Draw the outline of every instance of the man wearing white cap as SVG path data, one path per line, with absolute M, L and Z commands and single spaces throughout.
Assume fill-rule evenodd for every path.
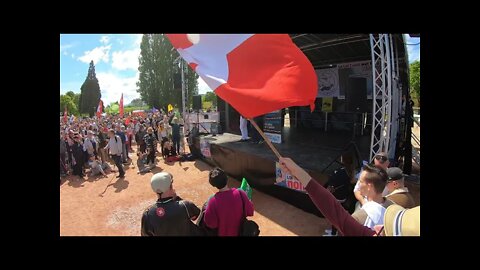
M 173 187 L 173 177 L 170 173 L 163 172 L 152 175 L 151 182 L 151 186 L 154 192 L 158 194 L 158 199 L 156 203 L 145 210 L 142 217 L 141 224 L 141 236 L 191 236 L 200 235 L 201 231 L 192 221 L 197 219 L 200 213 L 200 209 L 192 202 L 184 200 L 177 196 Z

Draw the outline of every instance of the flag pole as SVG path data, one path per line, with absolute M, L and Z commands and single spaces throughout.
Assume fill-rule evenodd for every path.
M 277 149 L 274 147 L 270 140 L 258 126 L 254 120 L 249 118 L 250 119 L 248 119 L 255 128 L 263 138 L 264 140 L 277 157 L 279 160 L 281 157 L 281 156 Z

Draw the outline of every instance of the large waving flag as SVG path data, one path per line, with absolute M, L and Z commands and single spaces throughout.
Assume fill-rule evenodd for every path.
M 124 112 L 123 99 L 123 93 L 122 93 L 119 106 L 119 114 L 122 119 L 123 117 Z
M 290 106 L 303 106 L 310 105 L 312 111 L 317 93 L 317 77 L 311 64 L 307 58 L 293 42 L 287 34 L 168 34 L 167 36 L 179 53 L 199 75 L 215 93 L 230 104 L 241 114 L 246 117 L 251 118 Z
M 102 112 L 103 108 L 103 104 L 102 100 L 100 100 L 98 105 L 96 115 L 98 119 L 101 117 Z

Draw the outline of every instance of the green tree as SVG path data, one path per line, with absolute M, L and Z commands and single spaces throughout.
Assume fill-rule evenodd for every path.
M 206 92 L 206 94 L 202 97 L 204 97 L 204 101 L 207 102 L 211 102 L 211 103 L 215 108 L 217 105 L 217 101 L 216 94 L 214 92 L 210 91 L 211 92 Z
M 79 109 L 80 113 L 88 113 L 91 118 L 94 114 L 98 105 L 99 101 L 101 97 L 100 87 L 98 81 L 96 77 L 95 68 L 93 61 L 91 61 L 90 64 L 87 76 L 84 83 L 81 87 L 81 94 L 79 98 Z
M 161 108 L 167 109 L 167 104 L 182 104 L 181 95 L 181 90 L 174 90 L 173 80 L 174 74 L 180 73 L 180 67 L 178 63 L 174 63 L 179 55 L 177 51 L 173 49 L 171 44 L 166 36 L 162 34 L 144 34 L 140 46 L 141 52 L 139 58 L 139 79 L 137 83 L 137 91 L 140 95 L 142 100 L 150 107 Z M 191 97 L 198 92 L 197 81 L 198 75 L 185 64 L 184 66 L 185 82 L 185 86 L 188 93 L 188 108 L 191 103 Z
M 71 114 L 78 115 L 78 109 L 71 96 L 67 94 L 63 95 L 60 95 L 60 112 L 64 112 L 65 108 L 66 107 L 67 107 L 67 111 L 69 115 Z
M 117 101 L 115 102 L 113 102 L 106 106 L 104 110 L 106 112 L 104 113 L 111 114 L 118 114 L 119 112 L 119 102 Z
M 64 94 L 67 95 L 71 97 L 73 101 L 76 106 L 77 109 L 77 111 L 80 105 L 79 103 L 80 95 L 82 94 L 78 93 L 76 95 L 73 91 L 69 91 Z
M 140 99 L 142 98 L 136 98 L 138 99 L 134 99 L 127 105 L 124 107 L 140 107 L 145 106 L 144 102 Z
M 420 106 L 420 61 L 419 60 L 412 62 L 410 65 L 409 76 L 410 74 L 410 93 L 412 100 L 416 101 L 417 106 Z

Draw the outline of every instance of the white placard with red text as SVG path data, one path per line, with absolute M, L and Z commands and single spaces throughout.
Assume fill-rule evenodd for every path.
M 276 183 L 274 184 L 281 186 L 289 188 L 298 191 L 306 193 L 306 191 L 301 182 L 294 177 L 289 174 L 284 172 L 281 168 L 280 164 L 276 161 Z

